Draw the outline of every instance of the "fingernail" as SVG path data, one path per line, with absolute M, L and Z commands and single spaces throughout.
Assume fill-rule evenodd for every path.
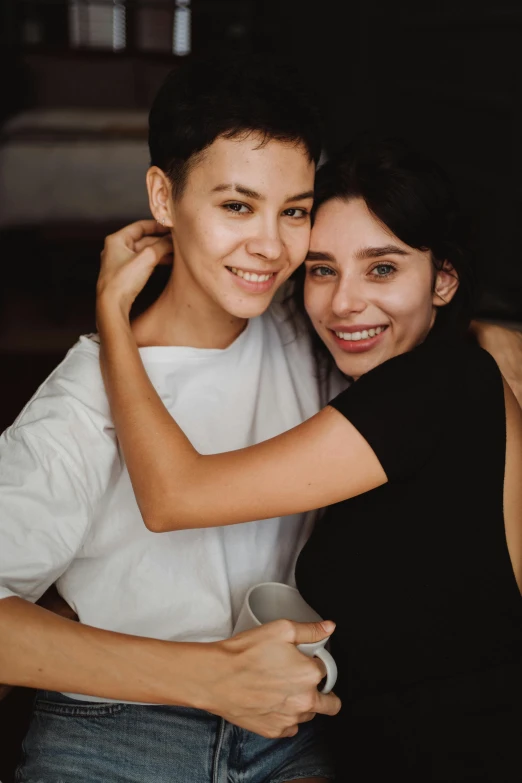
M 325 633 L 330 634 L 335 630 L 335 623 L 332 621 L 323 621 L 320 623 Z

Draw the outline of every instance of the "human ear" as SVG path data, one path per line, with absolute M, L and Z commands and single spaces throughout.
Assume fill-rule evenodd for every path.
M 153 166 L 148 169 L 146 177 L 146 182 L 149 198 L 149 203 L 152 214 L 157 222 L 167 227 L 173 227 L 171 208 L 171 187 L 170 182 L 164 171 L 157 166 Z
M 433 305 L 439 307 L 450 303 L 454 296 L 459 286 L 459 278 L 454 268 L 448 261 L 444 261 L 441 268 L 437 270 L 434 283 L 433 296 Z

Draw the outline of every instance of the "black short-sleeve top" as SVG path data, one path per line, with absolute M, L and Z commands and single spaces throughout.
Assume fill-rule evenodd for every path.
M 389 481 L 379 488 L 327 508 L 298 559 L 296 574 L 298 587 L 308 602 L 324 617 L 336 620 L 337 626 L 331 645 L 340 669 L 339 689 L 346 694 L 367 688 L 391 688 L 404 683 L 457 674 L 522 656 L 522 603 L 507 550 L 503 513 L 503 488 L 506 440 L 504 394 L 501 375 L 491 355 L 466 341 L 430 337 L 413 351 L 394 357 L 363 376 L 329 403 L 352 422 L 375 451 Z

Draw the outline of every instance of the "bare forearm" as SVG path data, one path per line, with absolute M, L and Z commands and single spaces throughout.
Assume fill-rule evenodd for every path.
M 117 700 L 153 703 L 165 703 L 201 707 L 206 697 L 198 681 L 199 667 L 211 665 L 214 652 L 212 645 L 173 643 L 115 633 L 98 629 L 65 619 L 19 598 L 0 599 L 0 625 L 2 629 L 2 643 L 0 647 L 0 683 L 96 696 Z
M 62 617 L 72 620 L 77 621 L 78 617 L 72 609 L 59 594 L 55 585 L 52 585 L 39 600 L 37 604 L 54 613 Z M 12 689 L 13 686 L 0 684 L 0 701 L 4 699 Z
M 329 505 L 370 490 L 386 482 L 386 474 L 369 444 L 354 426 L 335 409 L 328 407 L 293 429 L 255 445 L 223 453 L 202 456 L 196 452 L 164 406 L 144 370 L 130 327 L 123 316 L 114 313 L 102 319 L 102 367 L 115 424 L 142 516 L 148 528 L 157 532 L 228 525 L 294 514 Z M 330 460 L 316 461 L 319 454 L 329 454 Z M 258 487 L 270 487 L 270 492 L 257 492 Z
M 0 626 L 3 630 L 0 648 L 0 680 L 12 684 L 133 702 L 173 704 L 207 710 L 249 730 L 271 737 L 283 736 L 288 728 L 318 712 L 335 715 L 341 705 L 333 694 L 321 695 L 316 688 L 322 674 L 316 661 L 305 656 L 296 649 L 297 644 L 314 642 L 332 632 L 327 623 L 297 624 L 284 621 L 269 624 L 221 642 L 211 643 L 190 643 L 168 642 L 104 631 L 62 618 L 18 598 L 0 599 Z
M 102 370 L 114 422 L 139 506 L 145 521 L 153 519 L 162 513 L 165 507 L 179 507 L 180 498 L 175 495 L 175 488 L 185 486 L 192 477 L 199 455 L 166 409 L 145 371 L 129 324 L 115 312 L 105 311 L 99 318 L 100 334 L 102 342 L 101 357 Z

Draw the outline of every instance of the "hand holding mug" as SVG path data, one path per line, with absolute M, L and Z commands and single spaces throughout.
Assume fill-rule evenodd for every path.
M 216 663 L 206 672 L 207 682 L 206 700 L 203 707 L 233 723 L 268 738 L 290 737 L 297 733 L 299 723 L 311 720 L 317 714 L 336 715 L 342 703 L 334 693 L 324 694 L 317 689 L 324 675 L 323 665 L 316 659 L 303 654 L 297 649 L 301 644 L 308 645 L 325 642 L 334 629 L 334 624 L 329 622 L 301 623 L 290 620 L 278 620 L 237 634 L 231 638 L 212 644 L 217 650 Z
M 253 586 L 247 593 L 237 622 L 234 630 L 234 634 L 278 620 L 291 620 L 297 623 L 323 623 L 322 619 L 305 601 L 296 588 L 278 582 L 267 582 Z M 310 657 L 317 657 L 323 662 L 326 672 L 326 682 L 320 691 L 325 694 L 329 693 L 334 686 L 337 678 L 337 667 L 333 658 L 329 651 L 324 649 L 329 637 L 325 637 L 316 641 L 298 644 L 296 649 Z

